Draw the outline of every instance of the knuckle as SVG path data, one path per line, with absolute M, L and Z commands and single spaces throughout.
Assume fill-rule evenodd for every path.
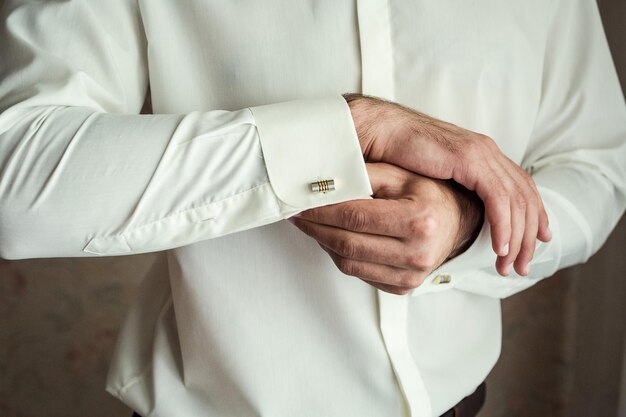
M 337 267 L 340 271 L 346 275 L 355 276 L 358 274 L 356 263 L 348 259 L 342 258 L 340 258 L 335 261 Z
M 348 238 L 340 238 L 336 243 L 336 250 L 339 255 L 345 258 L 355 258 L 358 251 L 357 246 L 354 241 Z
M 483 179 L 484 191 L 484 198 L 485 202 L 490 202 L 501 204 L 508 201 L 510 197 L 510 192 L 505 183 L 503 179 L 499 176 L 492 173 Z
M 413 218 L 408 221 L 407 228 L 407 230 L 410 234 L 412 236 L 419 236 L 421 233 L 421 222 L 419 218 Z
M 467 143 L 467 150 L 478 152 L 485 152 L 486 148 L 491 148 L 495 143 L 489 136 L 479 133 L 471 134 Z
M 524 185 L 522 189 L 522 193 L 525 199 L 528 201 L 534 200 L 536 198 L 536 194 L 533 188 L 529 186 Z
M 486 192 L 485 200 L 500 204 L 508 203 L 510 201 L 510 197 L 511 193 L 503 182 L 500 178 L 493 176 L 488 184 L 487 194 Z
M 437 235 L 439 228 L 439 218 L 435 212 L 429 212 L 422 217 L 422 237 L 428 239 L 435 237 Z
M 367 215 L 361 210 L 351 206 L 346 206 L 341 212 L 341 223 L 344 228 L 351 230 L 359 231 L 364 229 L 367 222 Z
M 535 209 L 537 209 L 539 205 L 539 201 L 537 197 L 532 193 L 526 198 L 526 205 L 527 207 L 531 207 Z
M 476 133 L 475 136 L 478 142 L 488 145 L 495 144 L 494 140 L 489 136 L 485 134 L 481 133 Z
M 410 267 L 415 270 L 423 271 L 433 269 L 433 261 L 431 256 L 427 253 L 415 253 L 407 255 L 406 264 Z
M 409 220 L 408 225 L 408 230 L 411 234 L 413 236 L 423 239 L 428 239 L 433 237 L 437 234 L 439 227 L 439 220 L 437 214 L 433 211 L 428 211 Z
M 423 279 L 417 274 L 407 274 L 406 276 L 401 279 L 400 284 L 401 287 L 406 289 L 409 290 L 415 289 L 421 285 Z
M 517 165 L 517 169 L 522 182 L 524 191 L 530 195 L 537 196 L 538 192 L 534 179 L 525 170 L 518 166 Z
M 421 269 L 422 267 L 421 261 L 422 263 L 421 257 L 417 254 L 408 254 L 407 256 L 406 254 L 405 264 L 409 267 L 413 269 Z
M 315 220 L 319 218 L 319 208 L 315 207 L 317 208 L 312 208 L 307 210 L 304 212 L 303 213 L 313 220 Z
M 533 186 L 528 182 L 527 182 L 522 179 L 521 183 L 519 184 L 518 188 L 524 195 L 529 196 L 532 194 L 535 194 L 535 190 Z
M 477 155 L 477 154 L 481 153 L 481 147 L 482 149 L 481 141 L 477 135 L 471 135 L 464 141 L 463 152 L 465 159 L 473 160 Z
M 416 253 L 407 256 L 407 260 L 406 261 L 407 265 L 413 269 L 420 270 L 421 270 L 425 267 L 424 262 L 424 256 L 420 254 Z
M 527 197 L 520 193 L 517 193 L 515 198 L 514 200 L 516 205 L 518 209 L 523 210 L 525 210 L 528 204 L 528 202 Z
M 509 201 L 510 199 L 510 194 L 506 187 L 501 183 L 494 187 L 494 191 L 493 192 L 496 198 L 497 198 L 504 201 L 504 200 Z
M 297 219 L 294 223 L 298 229 L 299 229 L 304 233 L 308 235 L 311 235 L 310 228 L 308 222 L 301 221 L 297 221 Z
M 540 199 L 537 193 L 532 189 L 530 189 L 529 192 L 528 201 L 534 205 L 537 206 L 540 204 Z
M 482 145 L 485 148 L 490 151 L 493 151 L 498 150 L 497 144 L 496 143 L 490 136 L 483 134 L 478 133 L 476 136 L 476 141 Z

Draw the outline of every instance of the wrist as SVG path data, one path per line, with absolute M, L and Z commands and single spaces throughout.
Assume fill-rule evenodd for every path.
M 343 95 L 349 107 L 359 143 L 362 153 L 365 157 L 368 155 L 371 144 L 371 136 L 366 134 L 367 130 L 366 124 L 367 120 L 365 116 L 367 104 L 363 95 L 356 93 L 348 93 Z
M 385 108 L 388 103 L 383 100 L 377 98 L 356 93 L 348 93 L 343 95 L 349 107 L 361 149 L 366 160 L 375 161 L 382 161 L 385 145 L 384 143 L 388 136 L 385 132 L 385 122 L 387 118 L 385 115 Z
M 484 206 L 477 194 L 454 182 L 450 181 L 459 211 L 459 228 L 456 239 L 456 243 L 448 259 L 456 257 L 466 251 L 473 243 L 476 239 L 480 231 L 484 221 Z

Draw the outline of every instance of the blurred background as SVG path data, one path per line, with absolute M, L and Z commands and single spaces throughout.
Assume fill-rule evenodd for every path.
M 105 375 L 119 326 L 141 277 L 153 270 L 164 267 L 163 258 L 155 254 L 128 257 L 110 258 L 0 261 L 0 417 L 130 417 L 130 411 L 104 391 Z M 488 379 L 487 403 L 479 417 L 626 417 L 626 222 L 624 218 L 602 250 L 585 265 L 568 269 L 524 292 L 502 301 L 504 319 L 502 356 Z M 598 0 L 605 24 L 605 28 L 624 91 L 626 84 L 626 0 Z

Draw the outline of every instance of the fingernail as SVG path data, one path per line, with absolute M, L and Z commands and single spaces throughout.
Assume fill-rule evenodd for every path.
M 505 276 L 506 276 L 510 275 L 512 268 L 512 263 L 507 264 L 504 269 Z
M 522 275 L 527 276 L 529 274 L 530 270 L 530 268 L 528 264 L 526 264 L 522 269 Z
M 502 256 L 507 256 L 509 252 L 509 245 L 508 243 L 501 247 L 499 255 Z

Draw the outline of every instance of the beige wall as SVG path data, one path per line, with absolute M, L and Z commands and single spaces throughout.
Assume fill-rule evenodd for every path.
M 157 255 L 144 255 L 135 257 L 71 260 L 65 259 L 0 262 L 0 416 L 15 417 L 129 416 L 129 411 L 103 391 L 106 367 L 120 320 L 141 276 L 151 268 L 163 268 L 163 259 Z M 616 416 L 624 348 L 626 284 L 626 222 L 622 223 L 605 248 L 586 265 L 568 270 L 528 291 L 506 300 L 503 304 L 505 322 L 502 359 L 489 377 L 488 404 L 481 417 Z M 626 0 L 600 0 L 622 81 L 626 80 L 626 33 Z M 626 383 L 620 395 L 626 397 Z M 623 404 L 621 417 L 626 417 Z

